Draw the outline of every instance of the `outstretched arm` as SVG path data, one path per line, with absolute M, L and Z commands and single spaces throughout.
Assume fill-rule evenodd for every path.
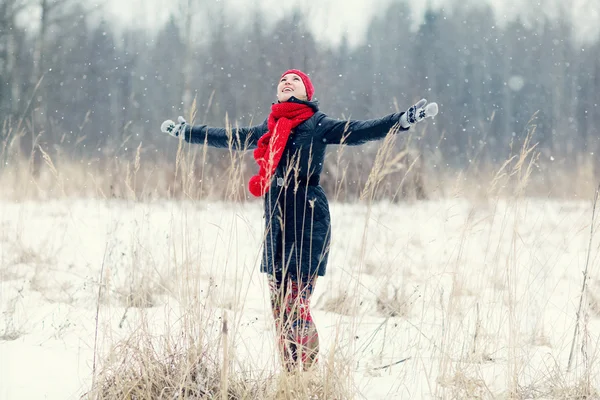
M 358 145 L 366 142 L 383 138 L 395 126 L 404 131 L 409 128 L 402 128 L 399 123 L 402 114 L 396 113 L 378 119 L 362 120 L 338 120 L 326 117 L 319 123 L 326 128 L 322 140 L 328 144 L 337 144 Z
M 333 119 L 326 117 L 320 122 L 325 128 L 323 139 L 327 144 L 339 144 L 358 145 L 373 140 L 377 140 L 385 137 L 390 130 L 395 127 L 399 130 L 408 130 L 411 125 L 420 121 L 427 117 L 434 117 L 438 111 L 438 107 L 436 103 L 431 103 L 426 105 L 427 101 L 423 99 L 411 107 L 404 113 L 396 113 L 388 115 L 382 118 L 361 121 L 353 120 L 346 121 Z
M 231 148 L 237 150 L 243 150 L 255 148 L 260 137 L 268 131 L 266 119 L 261 125 L 248 127 L 230 128 L 232 129 L 209 127 L 205 125 L 190 126 L 183 117 L 178 117 L 178 125 L 170 120 L 165 120 L 161 126 L 162 131 L 172 136 L 177 137 L 183 134 L 186 141 L 190 143 L 205 143 L 211 147 L 224 148 Z

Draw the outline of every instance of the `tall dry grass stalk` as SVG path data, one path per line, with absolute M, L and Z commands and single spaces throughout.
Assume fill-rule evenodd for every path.
M 589 241 L 583 273 L 583 280 L 577 308 L 573 335 L 566 369 L 567 373 L 570 373 L 576 356 L 575 351 L 576 344 L 579 344 L 583 363 L 583 376 L 581 377 L 580 394 L 583 398 L 592 398 L 598 394 L 594 388 L 592 378 L 595 373 L 594 368 L 597 361 L 595 356 L 591 353 L 595 350 L 590 340 L 591 335 L 588 328 L 590 303 L 588 300 L 588 286 L 590 278 L 590 260 L 592 252 L 593 240 L 595 235 L 596 215 L 598 199 L 600 191 L 600 185 L 596 189 L 593 200 L 590 226 Z

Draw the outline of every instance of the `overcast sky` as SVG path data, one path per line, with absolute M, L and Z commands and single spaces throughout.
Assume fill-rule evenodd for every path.
M 355 44 L 361 40 L 364 35 L 367 25 L 372 17 L 385 11 L 386 7 L 392 0 L 246 0 L 204 0 L 195 2 L 201 3 L 198 19 L 214 20 L 211 16 L 221 6 L 225 7 L 230 24 L 237 25 L 246 23 L 249 19 L 250 14 L 258 5 L 270 19 L 266 22 L 274 23 L 292 10 L 297 4 L 307 13 L 313 33 L 318 41 L 337 44 L 345 31 L 351 43 Z M 187 1 L 165 0 L 109 0 L 106 4 L 107 12 L 113 15 L 115 19 L 124 23 L 147 27 L 159 26 L 165 22 L 171 13 L 178 15 L 181 11 L 175 3 L 183 3 Z
M 352 45 L 362 41 L 368 22 L 375 16 L 385 12 L 387 5 L 394 0 L 218 0 L 198 1 L 208 10 L 222 5 L 227 9 L 231 24 L 240 24 L 248 20 L 249 9 L 257 5 L 267 12 L 273 23 L 298 5 L 307 12 L 312 30 L 318 41 L 337 44 L 345 31 Z M 600 36 L 600 0 L 487 0 L 492 4 L 500 25 L 519 16 L 530 20 L 545 15 L 555 18 L 560 15 L 567 15 L 576 25 L 578 38 L 595 42 Z M 126 24 L 149 26 L 161 25 L 167 19 L 171 12 L 178 13 L 174 0 L 108 0 L 107 9 L 116 19 Z M 425 8 L 429 3 L 433 8 L 445 7 L 451 12 L 451 3 L 461 3 L 480 4 L 483 0 L 422 0 L 409 2 L 416 27 L 422 16 Z M 199 14 L 211 14 L 209 11 L 203 11 Z M 199 18 L 210 17 L 206 15 L 200 15 Z
M 366 29 L 372 18 L 385 12 L 388 4 L 394 0 L 207 0 L 194 0 L 200 5 L 196 17 L 198 38 L 202 37 L 202 28 L 216 19 L 216 11 L 220 6 L 225 8 L 229 23 L 233 26 L 246 23 L 251 10 L 258 6 L 265 11 L 272 24 L 298 6 L 307 13 L 310 26 L 318 42 L 337 44 L 345 32 L 352 46 L 363 41 Z M 521 16 L 526 20 L 534 20 L 544 15 L 554 18 L 564 14 L 575 24 L 577 36 L 582 42 L 594 42 L 600 38 L 600 0 L 487 0 L 492 5 L 500 25 Z M 178 17 L 182 14 L 177 4 L 188 0 L 106 0 L 98 4 L 104 9 L 103 15 L 109 20 L 119 22 L 124 26 L 154 29 L 163 25 L 172 13 Z M 428 4 L 435 8 L 445 7 L 447 11 L 452 11 L 452 4 L 470 4 L 474 6 L 486 0 L 415 0 L 409 2 L 416 28 Z M 27 27 L 32 27 L 33 13 L 27 13 Z

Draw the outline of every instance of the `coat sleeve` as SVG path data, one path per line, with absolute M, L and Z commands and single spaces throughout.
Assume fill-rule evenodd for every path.
M 399 122 L 400 118 L 403 113 L 394 113 L 378 119 L 362 120 L 338 120 L 330 118 L 326 116 L 319 122 L 320 127 L 323 131 L 323 142 L 330 144 L 337 144 L 358 145 L 366 142 L 380 139 L 386 136 L 389 131 L 393 128 L 400 130 L 408 130 L 408 128 L 402 128 Z
M 185 140 L 190 143 L 197 143 L 201 144 L 206 143 L 208 146 L 220 148 L 231 148 L 235 150 L 246 150 L 256 148 L 258 139 L 268 131 L 267 124 L 267 119 L 262 124 L 249 127 L 232 128 L 229 130 L 225 128 L 209 127 L 205 125 L 186 126 L 185 136 Z

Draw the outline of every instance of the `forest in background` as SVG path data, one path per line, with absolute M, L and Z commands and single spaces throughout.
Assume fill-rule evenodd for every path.
M 600 173 L 600 163 L 596 164 L 600 134 L 600 42 L 577 43 L 570 21 L 539 16 L 532 21 L 517 20 L 499 27 L 490 6 L 429 10 L 416 30 L 406 1 L 393 2 L 385 13 L 370 22 L 364 43 L 353 47 L 343 38 L 339 45 L 319 44 L 307 26 L 307 15 L 297 9 L 274 24 L 266 24 L 267 15 L 250 7 L 245 14 L 249 23 L 233 26 L 227 22 L 224 8 L 213 10 L 204 36 L 194 36 L 194 24 L 203 7 L 189 0 L 190 11 L 183 18 L 174 16 L 157 31 L 120 27 L 100 18 L 82 0 L 3 0 L 0 6 L 0 120 L 2 124 L 0 148 L 0 175 L 24 159 L 35 177 L 44 166 L 43 155 L 53 160 L 53 165 L 80 165 L 120 181 L 137 155 L 138 169 L 160 168 L 174 170 L 178 142 L 160 133 L 160 123 L 165 119 L 195 115 L 195 122 L 216 126 L 257 124 L 265 119 L 274 100 L 277 78 L 287 68 L 298 68 L 310 74 L 322 112 L 336 118 L 368 119 L 403 110 L 424 97 L 441 105 L 438 118 L 412 133 L 410 142 L 428 176 L 456 171 L 495 171 L 519 150 L 530 134 L 537 154 L 535 174 L 544 182 L 538 194 L 568 196 L 573 189 L 562 187 L 585 168 L 592 188 Z M 342 167 L 349 171 L 349 183 L 365 183 L 379 146 L 374 144 L 348 150 Z M 209 150 L 193 169 L 212 168 L 202 175 L 221 182 L 232 159 L 226 150 Z M 34 33 L 17 23 L 19 14 L 30 3 L 40 3 L 39 29 Z M 324 186 L 336 187 L 335 166 L 322 179 Z M 243 159 L 245 177 L 255 171 L 250 154 Z M 355 198 L 360 189 L 342 190 L 341 198 Z M 402 175 L 387 177 L 393 187 Z M 397 147 L 401 150 L 407 141 L 399 140 Z M 146 190 L 157 192 L 156 185 Z

